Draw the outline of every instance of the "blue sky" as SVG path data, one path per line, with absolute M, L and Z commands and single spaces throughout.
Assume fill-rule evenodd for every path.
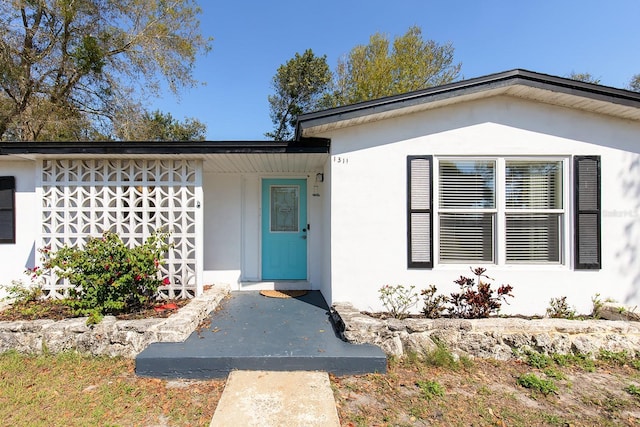
M 370 35 L 379 32 L 388 34 L 391 39 L 405 33 L 410 26 L 419 25 L 425 38 L 441 43 L 451 42 L 455 49 L 455 60 L 462 63 L 462 76 L 468 78 L 519 68 L 565 77 L 572 72 L 588 72 L 601 80 L 601 84 L 617 87 L 626 87 L 632 76 L 640 71 L 640 0 L 538 0 L 532 1 L 478 0 L 354 0 L 294 1 L 199 0 L 202 9 L 201 24 L 203 33 L 214 38 L 212 51 L 197 61 L 194 76 L 206 85 L 183 91 L 179 99 L 166 92 L 164 97 L 153 101 L 149 108 L 169 112 L 176 118 L 194 117 L 208 125 L 207 140 L 263 140 L 265 132 L 272 130 L 267 98 L 272 92 L 271 81 L 278 67 L 299 52 L 311 48 L 316 55 L 326 55 L 330 67 L 334 69 L 338 59 L 356 45 L 367 43 Z

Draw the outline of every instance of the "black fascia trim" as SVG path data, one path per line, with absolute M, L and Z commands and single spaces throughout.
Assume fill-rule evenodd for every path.
M 627 90 L 578 81 L 566 78 L 539 73 L 521 69 L 515 69 L 509 71 L 497 73 L 420 90 L 336 108 L 301 115 L 298 120 L 296 132 L 300 136 L 303 130 L 307 128 L 394 110 L 492 89 L 516 85 L 522 85 L 596 99 L 633 107 L 640 108 L 640 93 Z
M 228 142 L 202 141 L 190 142 L 176 141 L 142 142 L 133 141 L 119 142 L 13 142 L 0 143 L 0 155 L 22 154 L 61 155 L 81 154 L 90 155 L 113 155 L 128 154 L 132 155 L 157 154 L 177 155 L 194 154 L 230 154 L 309 153 L 329 153 L 330 140 L 322 138 L 305 138 L 304 140 L 293 142 L 271 141 L 236 141 Z

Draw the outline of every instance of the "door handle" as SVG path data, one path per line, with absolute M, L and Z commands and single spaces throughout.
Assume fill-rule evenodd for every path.
M 302 237 L 301 235 L 301 238 L 306 240 L 307 239 L 307 235 L 303 235 Z

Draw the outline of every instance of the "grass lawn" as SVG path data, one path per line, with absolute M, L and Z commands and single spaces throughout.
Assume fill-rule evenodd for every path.
M 330 377 L 342 426 L 482 426 L 640 426 L 640 360 L 621 353 L 601 352 L 595 361 L 586 357 L 530 354 L 521 361 L 502 362 L 467 358 L 456 359 L 442 347 L 423 359 L 411 358 L 390 361 L 388 373 L 357 376 Z M 59 355 L 26 356 L 11 352 L 0 355 L 0 417 L 2 425 L 21 426 L 208 426 L 224 387 L 224 381 L 173 381 L 139 378 L 134 375 L 134 361 L 120 358 L 91 357 L 70 353 Z
M 121 358 L 93 357 L 83 356 L 71 352 L 58 355 L 26 356 L 11 352 L 0 355 L 0 424 L 9 426 L 208 426 L 224 386 L 224 381 L 169 381 L 136 377 L 134 373 L 134 361 Z
M 524 362 L 501 362 L 490 360 L 455 359 L 445 349 L 439 349 L 423 360 L 407 358 L 390 362 L 389 372 L 385 375 L 378 374 L 331 378 L 341 422 L 343 426 L 538 426 L 640 426 L 640 360 L 631 358 L 624 353 L 602 352 L 596 360 L 574 356 L 546 356 L 532 353 Z

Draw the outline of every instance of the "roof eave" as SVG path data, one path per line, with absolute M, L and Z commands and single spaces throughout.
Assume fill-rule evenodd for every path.
M 301 115 L 297 124 L 296 134 L 300 137 L 305 137 L 305 130 L 320 126 L 329 125 L 406 108 L 422 104 L 426 104 L 458 97 L 462 99 L 465 95 L 469 95 L 520 85 L 603 101 L 640 109 L 640 93 L 538 73 L 520 69 L 508 71 L 451 83 L 444 85 L 332 109 Z
M 292 142 L 274 141 L 185 141 L 170 141 L 84 142 L 0 142 L 0 155 L 30 155 L 34 156 L 69 155 L 103 156 L 114 155 L 187 155 L 210 154 L 237 154 L 318 153 L 328 153 L 330 140 L 322 138 L 304 138 L 299 141 Z

